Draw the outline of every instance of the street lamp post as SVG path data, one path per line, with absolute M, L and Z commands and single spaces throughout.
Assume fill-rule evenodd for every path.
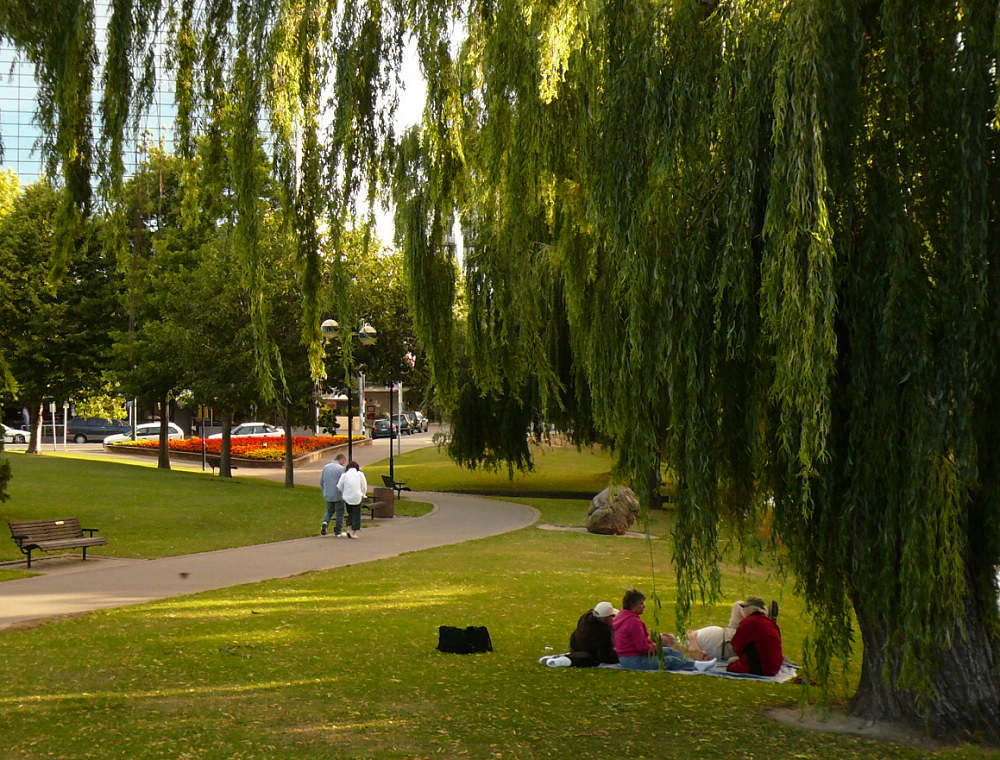
M 351 372 L 349 370 L 347 380 L 348 412 L 348 460 L 353 462 L 353 420 Z M 357 338 L 362 346 L 370 346 L 376 342 L 377 332 L 369 323 L 363 321 L 356 333 L 351 332 L 351 337 Z M 321 330 L 324 341 L 337 337 L 340 333 L 340 326 L 334 319 L 326 319 L 321 324 Z
M 393 394 L 395 383 L 389 382 L 389 412 L 390 426 L 389 449 L 389 479 L 394 482 L 393 428 L 392 421 L 394 416 L 393 403 Z M 397 428 L 396 433 L 397 439 L 401 439 L 401 424 L 395 427 Z

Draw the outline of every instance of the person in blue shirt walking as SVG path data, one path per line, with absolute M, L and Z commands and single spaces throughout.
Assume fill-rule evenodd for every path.
M 346 468 L 346 457 L 342 454 L 338 454 L 333 461 L 325 465 L 321 473 L 320 484 L 325 502 L 326 508 L 320 531 L 321 535 L 326 535 L 328 531 L 328 525 L 332 515 L 335 515 L 334 536 L 342 536 L 345 505 L 338 484 L 341 476 Z

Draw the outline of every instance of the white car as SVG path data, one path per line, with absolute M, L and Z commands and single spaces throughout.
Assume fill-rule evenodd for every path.
M 1 423 L 0 424 L 2 428 L 3 439 L 5 443 L 24 443 L 28 441 L 30 434 L 28 431 L 11 427 Z
M 419 411 L 411 412 L 415 417 L 419 425 L 419 429 L 423 432 L 427 432 L 429 427 L 429 420 L 424 414 Z
M 245 422 L 231 429 L 231 438 L 250 437 L 256 437 L 279 438 L 284 437 L 285 433 L 283 428 L 260 422 Z M 222 433 L 218 433 L 208 436 L 208 439 L 222 439 Z
M 160 422 L 155 421 L 153 422 L 146 422 L 137 424 L 135 430 L 136 434 L 135 436 L 136 440 L 142 440 L 155 439 L 159 438 L 160 432 Z M 115 434 L 104 438 L 103 443 L 108 444 L 120 443 L 131 440 L 131 435 L 127 433 Z M 169 431 L 168 438 L 172 440 L 178 440 L 184 438 L 183 430 L 173 422 L 169 422 L 168 427 Z

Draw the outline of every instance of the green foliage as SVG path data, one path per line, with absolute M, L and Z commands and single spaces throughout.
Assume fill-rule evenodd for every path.
M 106 419 L 125 419 L 127 415 L 123 395 L 106 372 L 104 383 L 86 395 L 75 397 L 75 416 L 82 417 L 98 417 Z
M 261 117 L 270 118 L 283 201 L 277 212 L 295 238 L 305 303 L 299 333 L 317 371 L 318 218 L 325 212 L 334 251 L 364 187 L 371 202 L 394 165 L 398 241 L 403 245 L 416 332 L 428 353 L 433 383 L 446 410 L 506 411 L 500 440 L 455 439 L 465 461 L 525 460 L 518 426 L 537 416 L 558 419 L 583 438 L 603 437 L 615 446 L 618 476 L 637 482 L 647 503 L 662 461 L 677 473 L 676 571 L 680 617 L 698 596 L 720 592 L 719 524 L 728 520 L 745 530 L 765 518 L 818 623 L 808 654 L 823 685 L 850 653 L 853 606 L 866 647 L 858 709 L 870 717 L 919 715 L 948 734 L 974 730 L 1000 741 L 1000 679 L 993 669 L 971 672 L 978 655 L 998 647 L 995 571 L 1000 562 L 998 353 L 1000 314 L 996 281 L 998 34 L 995 6 L 983 0 L 957 4 L 772 0 L 668 3 L 661 0 L 486 0 L 470 3 L 357 0 L 308 8 L 299 2 L 209 0 L 201 17 L 181 1 L 176 38 L 182 151 L 193 124 L 204 125 L 206 175 L 186 186 L 185 220 L 232 192 L 234 244 L 250 306 L 255 366 L 268 399 L 281 396 L 281 365 L 264 295 L 266 184 L 260 159 Z M 0 28 L 39 65 L 45 154 L 60 162 L 67 190 L 55 227 L 65 233 L 88 213 L 93 35 L 91 4 L 80 1 L 0 7 Z M 160 4 L 122 1 L 111 29 L 105 92 L 131 93 L 125 60 L 143 61 Z M 422 128 L 393 145 L 393 87 L 406 33 L 412 32 L 429 89 Z M 444 241 L 457 212 L 468 240 L 462 293 L 456 289 L 455 254 Z M 115 151 L 125 109 L 111 97 L 105 109 L 105 144 Z M 469 35 L 453 58 L 449 26 L 459 15 Z M 58 272 L 71 238 L 61 234 L 53 261 Z M 195 29 L 200 33 L 201 66 L 192 62 Z M 320 123 L 330 123 L 327 148 L 320 151 Z M 125 239 L 119 209 L 114 235 L 120 249 Z
M 355 210 L 355 201 L 367 181 L 367 202 L 371 205 L 392 163 L 394 95 L 406 27 L 413 14 L 436 18 L 439 35 L 444 33 L 443 15 L 436 9 L 416 11 L 400 0 L 352 0 L 346 4 L 215 0 L 198 3 L 187 0 L 118 0 L 111 5 L 101 76 L 99 171 L 103 193 L 115 204 L 122 191 L 124 146 L 130 130 L 133 138 L 151 98 L 154 79 L 167 73 L 155 71 L 152 51 L 165 40 L 168 46 L 167 67 L 176 84 L 178 153 L 187 160 L 195 155 L 200 138 L 208 139 L 203 158 L 206 171 L 197 182 L 190 166 L 184 167 L 184 218 L 217 210 L 227 182 L 232 191 L 235 250 L 239 251 L 239 274 L 249 292 L 256 372 L 268 399 L 276 400 L 282 391 L 280 362 L 268 335 L 268 312 L 259 237 L 264 212 L 258 200 L 267 194 L 258 152 L 266 133 L 283 197 L 279 212 L 284 227 L 292 233 L 299 265 L 303 338 L 314 374 L 320 374 L 319 308 L 322 271 L 320 229 L 325 225 L 335 246 Z M 91 0 L 0 8 L 0 29 L 38 69 L 41 86 L 38 119 L 43 131 L 43 151 L 53 170 L 61 165 L 68 196 L 57 222 L 60 244 L 53 265 L 57 275 L 70 252 L 68 233 L 90 213 L 91 90 L 98 73 Z
M 501 1 L 476 5 L 455 67 L 428 67 L 430 102 L 419 155 L 403 167 L 413 206 L 405 218 L 424 235 L 458 206 L 471 243 L 465 261 L 468 349 L 463 355 L 426 343 L 436 372 L 443 361 L 470 367 L 483 396 L 488 392 L 548 411 L 568 388 L 616 450 L 619 476 L 638 483 L 645 503 L 661 460 L 677 472 L 675 555 L 681 618 L 698 596 L 719 594 L 720 524 L 730 520 L 744 536 L 763 518 L 803 591 L 817 626 L 806 656 L 826 686 L 853 644 L 852 606 L 865 644 L 866 666 L 857 705 L 866 716 L 924 717 L 945 732 L 979 731 L 998 739 L 1000 684 L 994 668 L 959 675 L 946 666 L 998 647 L 995 566 L 1000 563 L 994 421 L 998 306 L 993 282 L 997 135 L 995 11 L 983 2 L 954 7 L 894 3 L 689 2 L 521 3 Z M 450 317 L 455 299 L 415 288 L 420 335 L 438 318 Z M 560 321 L 545 306 L 565 303 L 566 339 L 558 343 L 539 338 Z M 406 249 L 416 271 L 428 272 L 434 245 Z M 574 375 L 556 372 L 555 345 L 569 346 Z M 436 160 L 444 144 L 464 162 L 461 173 Z M 483 413 L 472 397 L 456 397 L 450 408 Z
M 109 363 L 110 343 L 108 331 L 121 321 L 121 313 L 116 309 L 117 287 L 113 262 L 105 254 L 99 240 L 99 225 L 87 223 L 75 231 L 73 258 L 67 262 L 65 278 L 54 283 L 49 279 L 51 263 L 57 255 L 56 222 L 65 195 L 42 181 L 26 188 L 16 199 L 10 213 L 0 219 L 0 349 L 17 384 L 17 398 L 36 418 L 41 400 L 68 401 L 101 385 L 101 374 Z
M 131 316 L 130 329 L 117 334 L 118 372 L 129 395 L 148 397 L 162 403 L 189 389 L 197 402 L 217 406 L 224 417 L 256 403 L 276 409 L 287 425 L 302 423 L 306 410 L 311 409 L 312 381 L 300 324 L 300 275 L 290 254 L 289 236 L 275 213 L 276 200 L 265 196 L 256 200 L 256 265 L 261 270 L 251 278 L 245 278 L 246 262 L 237 244 L 242 240 L 232 207 L 223 199 L 200 211 L 187 205 L 194 191 L 203 186 L 207 162 L 202 160 L 212 149 L 211 140 L 202 140 L 199 154 L 189 161 L 152 151 L 148 162 L 123 186 L 122 213 L 135 226 L 124 238 L 122 261 L 130 284 L 125 301 Z M 263 320 L 271 363 L 260 364 L 254 310 Z M 271 189 L 257 152 L 255 169 L 263 191 Z M 213 212 L 226 214 L 221 220 Z
M 17 175 L 11 170 L 0 170 L 0 219 L 8 215 L 13 209 L 17 198 L 21 191 L 20 181 Z
M 9 460 L 4 453 L 4 446 L 2 441 L 0 441 L 0 502 L 6 501 L 9 497 L 8 489 L 12 476 L 12 469 Z
M 9 170 L 0 171 L 0 223 L 12 211 L 20 193 L 20 182 L 16 174 Z M 5 358 L 2 350 L 0 350 L 0 395 L 16 392 L 16 383 Z
M 89 213 L 91 202 L 92 121 L 91 104 L 96 56 L 93 5 L 89 0 L 47 1 L 39 3 L 6 5 L 0 11 L 0 33 L 15 44 L 35 67 L 38 86 L 37 120 L 42 129 L 41 152 L 51 177 L 62 176 L 66 191 L 55 219 L 55 245 L 51 268 L 58 278 L 73 251 L 81 222 Z
M 457 264 L 455 260 L 455 251 L 445 246 L 445 220 L 450 218 L 450 196 L 438 186 L 448 182 L 439 177 L 438 162 L 445 162 L 454 170 L 454 161 L 446 161 L 450 156 L 428 156 L 418 130 L 410 129 L 398 147 L 398 162 L 395 168 L 393 192 L 396 209 L 396 243 L 405 253 L 406 278 L 413 324 L 430 361 L 430 383 L 444 407 L 450 407 L 456 399 L 457 388 L 454 370 L 457 365 L 455 314 Z
M 408 292 L 401 252 L 385 249 L 369 227 L 364 226 L 341 234 L 339 250 L 329 253 L 322 315 L 335 317 L 343 330 L 338 340 L 326 344 L 326 374 L 328 387 L 345 388 L 347 375 L 351 368 L 365 372 L 369 383 L 402 382 L 409 398 L 421 406 L 429 393 L 427 359 L 415 336 L 413 318 L 408 307 Z M 364 322 L 377 330 L 376 343 L 363 347 L 351 335 Z
M 191 310 L 187 297 L 187 273 L 196 266 L 198 238 L 181 230 L 181 161 L 154 149 L 148 160 L 122 188 L 119 224 L 127 226 L 119 231 L 124 249 L 119 252 L 119 264 L 125 273 L 126 289 L 123 295 L 123 306 L 128 314 L 128 325 L 114 334 L 117 374 L 126 395 L 164 403 L 185 387 L 185 364 L 177 360 L 183 355 L 186 338 L 185 327 L 170 317 L 183 310 L 185 315 Z

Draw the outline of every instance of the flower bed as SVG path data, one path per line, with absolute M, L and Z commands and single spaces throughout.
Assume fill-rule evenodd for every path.
M 284 457 L 284 438 L 254 436 L 231 439 L 231 456 L 240 459 L 280 462 Z M 315 436 L 305 437 L 292 437 L 293 458 L 297 458 L 313 451 L 347 443 L 347 436 Z M 197 436 L 186 439 L 169 441 L 169 451 L 196 454 L 200 455 L 202 451 L 202 439 Z M 113 444 L 109 448 L 157 449 L 160 443 L 156 438 L 147 440 L 129 441 Z M 219 455 L 221 451 L 222 438 L 213 438 L 204 440 L 207 453 L 211 455 Z

